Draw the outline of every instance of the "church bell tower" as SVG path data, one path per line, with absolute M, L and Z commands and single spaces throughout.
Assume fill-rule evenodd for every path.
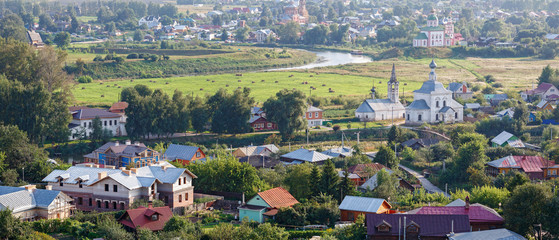
M 393 103 L 399 102 L 399 83 L 396 77 L 395 70 L 395 64 L 393 64 L 391 76 L 390 80 L 388 83 L 388 92 L 387 90 L 388 95 L 388 99 Z

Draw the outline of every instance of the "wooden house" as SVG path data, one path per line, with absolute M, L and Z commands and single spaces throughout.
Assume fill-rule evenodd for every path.
M 188 146 L 175 144 L 171 144 L 167 149 L 164 154 L 165 159 L 171 161 L 180 163 L 184 165 L 187 165 L 193 162 L 200 161 L 205 161 L 206 157 L 205 153 L 198 147 L 194 146 Z
M 355 221 L 359 215 L 363 215 L 368 213 L 379 214 L 389 214 L 392 207 L 386 200 L 378 198 L 373 198 L 353 196 L 345 196 L 339 207 L 341 215 L 341 221 Z

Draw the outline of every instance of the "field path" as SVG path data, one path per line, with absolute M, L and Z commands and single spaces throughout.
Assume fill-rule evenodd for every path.
M 483 78 L 483 76 L 472 69 L 469 69 L 457 63 L 451 59 L 448 59 L 448 62 L 452 64 L 469 72 L 475 77 L 479 79 L 479 78 Z

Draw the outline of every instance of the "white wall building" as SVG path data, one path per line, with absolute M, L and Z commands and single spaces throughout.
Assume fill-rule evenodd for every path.
M 405 114 L 405 110 L 404 106 L 400 103 L 399 98 L 399 82 L 396 77 L 395 70 L 395 65 L 393 65 L 391 77 L 387 84 L 388 90 L 388 99 L 376 99 L 375 96 L 376 92 L 374 86 L 371 90 L 371 99 L 366 100 L 356 109 L 355 114 L 356 118 L 358 118 L 362 121 L 377 121 L 395 119 L 400 119 L 404 118 Z
M 414 91 L 414 100 L 406 109 L 406 124 L 421 124 L 425 122 L 430 123 L 435 123 L 442 122 L 446 123 L 463 122 L 463 106 L 457 102 L 452 97 L 452 91 L 446 89 L 443 84 L 437 81 L 437 77 L 435 72 L 436 64 L 433 60 L 430 64 L 431 71 L 429 75 L 429 80 L 424 82 L 420 89 Z
M 107 129 L 111 132 L 113 136 L 126 136 L 125 121 L 123 123 L 123 118 L 120 114 L 114 113 L 108 111 L 103 109 L 91 108 L 83 108 L 75 110 L 70 109 L 73 118 L 69 126 L 71 132 L 69 140 L 81 139 L 79 138 L 84 137 L 89 137 L 93 131 L 93 121 L 96 117 L 100 118 L 103 129 Z
M 151 16 L 144 16 L 146 17 L 142 17 L 138 22 L 139 27 L 140 26 L 145 25 L 150 29 L 154 28 L 159 29 L 161 28 L 161 23 L 159 22 L 160 18 L 161 17 Z

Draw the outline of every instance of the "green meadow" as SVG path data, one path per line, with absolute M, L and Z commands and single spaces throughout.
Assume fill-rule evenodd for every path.
M 311 90 L 311 86 L 315 88 L 311 94 L 315 96 L 327 97 L 344 96 L 368 96 L 371 88 L 374 83 L 380 96 L 386 96 L 386 82 L 389 75 L 383 78 L 349 75 L 330 74 L 326 73 L 316 74 L 312 72 L 265 72 L 243 73 L 241 77 L 234 74 L 228 74 L 197 76 L 162 78 L 106 81 L 95 81 L 91 83 L 74 85 L 72 89 L 76 104 L 99 105 L 109 105 L 117 101 L 123 88 L 131 87 L 137 84 L 144 84 L 153 89 L 161 89 L 171 95 L 175 90 L 179 90 L 186 94 L 190 94 L 194 96 L 201 96 L 213 94 L 221 88 L 233 91 L 238 88 L 248 87 L 256 101 L 261 103 L 282 89 L 299 89 L 308 95 Z M 421 81 L 400 81 L 406 84 L 406 96 L 411 95 L 411 91 L 420 88 Z

